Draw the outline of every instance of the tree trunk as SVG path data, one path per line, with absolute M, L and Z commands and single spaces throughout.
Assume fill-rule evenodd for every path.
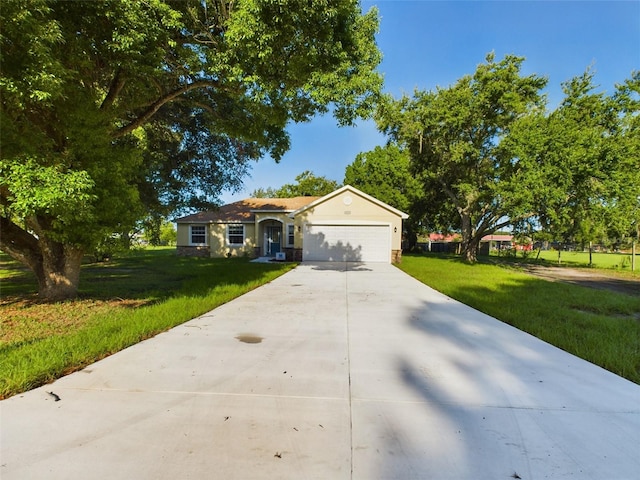
M 477 257 L 479 249 L 479 238 L 471 238 L 468 243 L 464 243 L 462 253 L 466 261 L 470 263 L 474 263 L 477 261 Z
M 42 258 L 41 267 L 34 271 L 38 282 L 39 290 L 39 296 L 49 301 L 60 301 L 77 297 L 80 275 L 80 270 L 84 253 L 82 249 L 77 247 L 62 244 L 55 242 L 41 242 L 41 246 Z
M 43 235 L 37 238 L 4 217 L 0 217 L 0 227 L 2 231 L 0 238 L 0 248 L 17 261 L 25 265 L 34 273 L 38 283 L 40 296 L 46 301 L 58 301 L 76 297 L 78 288 L 81 264 L 84 252 L 81 248 L 71 245 L 67 245 L 48 239 Z
M 467 262 L 472 263 L 476 263 L 479 246 L 479 242 L 480 240 L 475 233 L 471 223 L 471 217 L 466 214 L 461 214 L 462 254 Z

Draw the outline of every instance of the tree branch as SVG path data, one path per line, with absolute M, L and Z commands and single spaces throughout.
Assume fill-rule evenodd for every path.
M 460 214 L 464 209 L 464 208 L 460 203 L 458 198 L 454 192 L 448 186 L 443 180 L 440 179 L 438 180 L 442 187 L 445 193 L 453 203 L 456 209 Z
M 37 239 L 4 216 L 0 216 L 0 229 L 3 233 L 0 237 L 0 248 L 16 260 L 28 266 L 34 271 L 41 262 L 41 255 Z
M 116 131 L 113 135 L 114 138 L 119 138 L 129 134 L 139 127 L 143 125 L 151 119 L 158 111 L 162 106 L 170 102 L 184 94 L 190 91 L 203 88 L 216 88 L 219 86 L 218 82 L 207 80 L 202 80 L 187 85 L 179 89 L 173 91 L 161 97 L 147 108 L 143 113 L 130 123 Z
M 122 70 L 118 68 L 110 84 L 108 92 L 100 107 L 100 110 L 105 110 L 111 107 L 117 98 L 119 94 L 124 86 L 126 81 L 122 76 Z

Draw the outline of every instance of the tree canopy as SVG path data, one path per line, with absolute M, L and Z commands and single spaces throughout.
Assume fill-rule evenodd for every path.
M 521 168 L 536 172 L 538 176 L 536 187 L 531 193 L 535 200 L 536 214 L 532 219 L 534 226 L 550 235 L 559 242 L 584 244 L 609 238 L 637 237 L 640 217 L 640 134 L 638 118 L 640 99 L 640 75 L 636 74 L 617 88 L 613 95 L 608 96 L 595 90 L 592 71 L 588 71 L 563 84 L 565 97 L 557 109 L 547 114 L 533 115 L 519 123 L 515 128 L 509 142 L 516 152 Z
M 497 62 L 493 54 L 489 54 L 485 63 L 478 66 L 474 74 L 465 76 L 449 87 L 428 91 L 416 91 L 412 98 L 404 97 L 399 100 L 388 99 L 381 109 L 379 124 L 382 131 L 408 150 L 411 158 L 411 170 L 422 181 L 422 189 L 430 200 L 422 204 L 426 215 L 444 231 L 454 226 L 450 223 L 457 217 L 457 227 L 462 235 L 462 246 L 467 259 L 474 261 L 482 237 L 507 225 L 522 215 L 530 215 L 529 197 L 522 192 L 527 192 L 512 152 L 501 143 L 516 120 L 542 104 L 541 91 L 547 80 L 536 75 L 522 76 L 520 72 L 523 58 L 509 55 Z
M 1 229 L 0 248 L 34 270 L 43 296 L 52 300 L 76 295 L 82 254 L 112 232 L 123 231 L 145 215 L 205 207 L 216 200 L 222 188 L 238 187 L 251 162 L 267 154 L 278 160 L 290 145 L 286 127 L 291 122 L 303 122 L 331 108 L 339 124 L 350 125 L 357 117 L 369 115 L 380 90 L 381 78 L 375 69 L 381 58 L 374 39 L 378 24 L 376 10 L 363 15 L 356 0 L 317 1 L 287 0 L 268 2 L 260 0 L 151 0 L 144 2 L 121 0 L 78 2 L 47 0 L 6 0 L 0 10 L 1 100 L 2 125 L 0 173 Z
M 286 184 L 279 188 L 268 187 L 265 189 L 260 188 L 254 191 L 251 196 L 261 198 L 291 198 L 301 196 L 324 196 L 338 189 L 341 186 L 335 181 L 322 176 L 316 176 L 312 172 L 307 170 L 295 177 L 295 183 Z
M 410 160 L 408 152 L 401 150 L 395 143 L 383 147 L 377 146 L 374 150 L 358 154 L 353 163 L 347 166 L 345 172 L 344 184 L 353 186 L 402 211 L 408 211 L 414 198 L 420 195 L 420 185 L 418 181 L 410 172 Z
M 583 244 L 608 237 L 621 238 L 640 235 L 640 73 L 636 72 L 610 95 L 595 92 L 592 70 L 563 83 L 565 98 L 557 108 L 549 112 L 541 91 L 547 80 L 536 75 L 524 76 L 520 74 L 523 58 L 510 55 L 497 62 L 491 53 L 472 75 L 463 77 L 452 86 L 431 91 L 416 91 L 412 98 L 388 99 L 382 104 L 378 118 L 379 128 L 407 151 L 410 157 L 410 171 L 421 183 L 422 196 L 412 203 L 411 213 L 432 229 L 444 231 L 455 230 L 461 232 L 463 252 L 468 260 L 474 261 L 482 237 L 505 227 L 512 227 L 518 232 L 542 231 L 557 241 Z
M 351 185 L 400 210 L 409 214 L 409 219 L 403 222 L 404 237 L 411 249 L 417 241 L 417 236 L 422 229 L 424 217 L 421 207 L 424 196 L 421 182 L 411 171 L 410 167 L 411 163 L 408 151 L 400 149 L 396 144 L 389 144 L 383 147 L 378 146 L 371 151 L 358 154 L 354 162 L 347 166 L 345 172 L 344 185 Z

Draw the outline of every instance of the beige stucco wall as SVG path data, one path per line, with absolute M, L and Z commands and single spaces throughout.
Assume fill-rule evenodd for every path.
M 255 244 L 255 224 L 245 223 L 245 240 L 244 245 L 227 245 L 227 235 L 226 224 L 207 224 L 207 242 L 211 257 L 241 256 L 246 255 L 253 256 Z M 190 229 L 190 224 L 177 224 L 177 247 L 190 246 L 190 239 L 189 235 Z
M 255 212 L 255 221 L 256 225 L 266 220 L 270 219 L 279 221 L 285 224 L 288 223 L 292 223 L 292 219 L 288 217 L 288 213 L 274 212 Z
M 253 256 L 255 244 L 255 225 L 244 222 L 244 228 L 245 238 L 244 245 L 229 245 L 227 241 L 227 224 L 212 224 L 209 235 L 211 256 L 214 257 L 243 256 L 245 255 Z
M 297 249 L 302 249 L 304 225 L 308 223 L 315 224 L 348 224 L 352 225 L 367 224 L 390 225 L 392 238 L 391 245 L 392 252 L 401 252 L 402 224 L 402 218 L 396 212 L 389 210 L 368 198 L 348 189 L 347 189 L 298 214 L 293 220 L 288 212 L 272 211 L 255 212 L 255 221 L 251 223 L 244 223 L 245 229 L 245 241 L 243 246 L 231 246 L 227 244 L 227 235 L 226 224 L 207 224 L 207 243 L 211 257 L 241 256 L 246 255 L 252 256 L 258 253 L 263 255 L 265 226 L 270 225 L 275 225 L 280 222 L 282 229 L 282 249 L 290 249 L 291 245 L 287 244 L 287 225 L 294 224 L 294 231 L 295 239 L 293 247 Z M 177 247 L 186 247 L 190 246 L 189 229 L 189 224 L 177 224 Z
M 295 223 L 288 215 L 288 213 L 276 212 L 255 212 L 255 234 L 256 232 L 255 240 L 256 246 L 260 248 L 260 254 L 264 256 L 264 241 L 265 225 L 275 225 L 280 222 L 282 230 L 282 237 L 281 248 L 283 249 L 292 246 L 287 244 L 287 225 Z
M 185 224 L 177 224 L 177 246 L 189 246 L 189 225 Z
M 402 218 L 394 213 L 355 193 L 347 190 L 329 199 L 298 214 L 295 219 L 296 243 L 296 248 L 302 248 L 303 226 L 308 223 L 317 224 L 327 223 L 354 224 L 387 224 L 391 225 L 392 240 L 391 245 L 392 250 L 401 250 Z M 346 197 L 350 197 L 350 204 L 345 203 Z

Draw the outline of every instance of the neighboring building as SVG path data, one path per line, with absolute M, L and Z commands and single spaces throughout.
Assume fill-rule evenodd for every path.
M 521 251 L 529 251 L 533 248 L 531 242 L 519 243 L 515 243 L 513 235 L 505 234 L 493 234 L 482 237 L 479 247 L 479 255 L 489 255 L 490 251 L 499 251 L 515 249 Z M 452 253 L 459 254 L 461 249 L 460 234 L 452 234 L 430 233 L 427 241 L 420 244 L 425 251 L 440 253 Z
M 305 261 L 346 261 L 399 262 L 401 258 L 401 244 L 402 220 L 408 218 L 406 214 L 350 186 L 345 186 L 323 197 L 267 198 L 251 198 L 225 205 L 214 211 L 196 213 L 177 220 L 177 254 L 182 255 L 193 255 L 217 257 L 246 256 L 284 257 L 288 260 Z
M 511 251 L 515 250 L 520 251 L 531 251 L 533 247 L 532 243 L 529 241 L 516 241 L 513 235 L 505 234 L 493 234 L 484 236 L 481 241 L 479 254 L 484 255 L 489 255 L 490 251 Z
M 508 250 L 512 249 L 513 245 L 513 236 L 508 234 L 490 234 L 492 235 L 487 235 L 482 238 L 480 246 L 480 254 L 489 255 L 490 250 Z

